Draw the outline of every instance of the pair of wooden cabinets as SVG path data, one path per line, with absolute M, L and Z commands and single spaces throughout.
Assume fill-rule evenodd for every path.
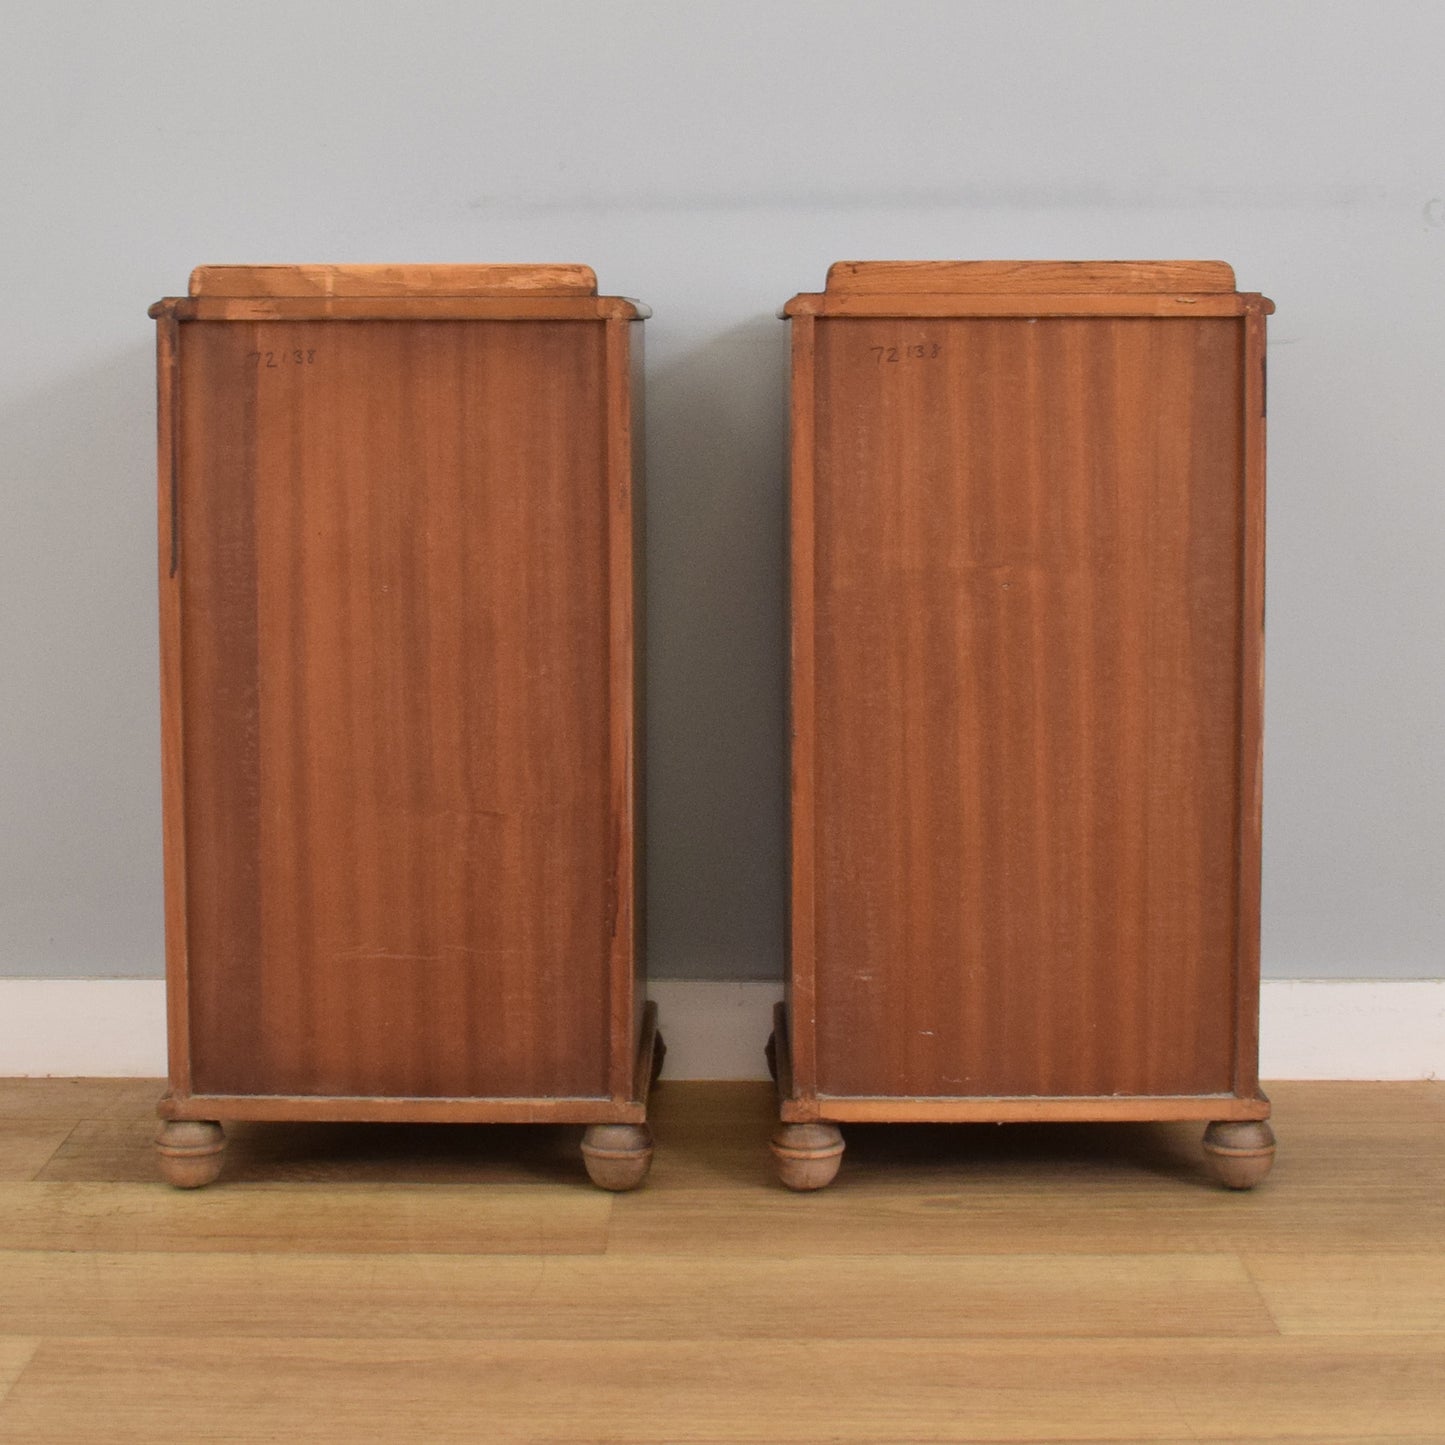
M 632 1188 L 651 1160 L 645 1101 L 663 1053 L 643 971 L 641 305 L 598 294 L 588 267 L 202 267 L 185 297 L 158 302 L 163 749 L 171 1079 L 157 1148 L 171 1183 L 203 1185 L 219 1172 L 226 1120 L 554 1121 L 587 1124 L 582 1152 L 596 1184 Z M 783 1118 L 773 1144 L 784 1183 L 814 1189 L 834 1177 L 849 1120 L 1203 1119 L 1217 1172 L 1234 1186 L 1262 1178 L 1274 1149 L 1256 1076 L 1264 313 L 1218 263 L 856 263 L 833 267 L 826 292 L 792 301 L 791 960 L 772 1045 Z

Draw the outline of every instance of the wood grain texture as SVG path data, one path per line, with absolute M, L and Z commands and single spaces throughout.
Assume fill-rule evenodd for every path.
M 645 326 L 637 320 L 621 326 L 609 323 L 610 427 L 616 453 L 612 460 L 613 486 L 624 477 L 629 488 L 626 509 L 614 503 L 609 524 L 619 533 L 612 573 L 614 598 L 622 593 L 624 574 L 631 584 L 626 599 L 631 631 L 619 662 L 625 659 L 631 691 L 627 703 L 631 733 L 624 763 L 631 787 L 623 801 L 629 823 L 619 840 L 615 866 L 625 892 L 627 933 L 614 943 L 613 969 L 632 974 L 628 984 L 634 1017 L 627 1023 L 639 1035 L 639 1050 L 631 1097 L 645 1101 L 661 1067 L 665 1047 L 657 1030 L 657 1007 L 647 1002 L 647 645 L 647 536 Z M 617 666 L 612 673 L 613 687 L 621 688 L 624 668 Z M 625 560 L 628 571 L 622 575 L 616 570 Z M 630 858 L 624 860 L 621 849 L 630 849 Z M 612 1027 L 620 1027 L 616 1013 Z
M 34 1178 L 58 1152 L 72 1131 L 73 1125 L 42 1120 L 6 1121 L 0 1124 L 0 1181 L 24 1180 Z
M 1283 1255 L 1297 1253 L 1429 1254 L 1445 1236 L 1445 1087 L 1434 1085 L 1270 1084 L 1270 1090 L 1285 1143 L 1270 1185 L 1256 1197 L 1227 1194 L 1212 1185 L 1200 1150 L 1198 1124 L 858 1125 L 847 1127 L 847 1156 L 837 1184 L 822 1194 L 800 1197 L 773 1186 L 758 1147 L 772 1129 L 771 1092 L 765 1084 L 731 1086 L 718 1100 L 750 1127 L 753 1144 L 725 1132 L 713 1111 L 693 1119 L 681 1086 L 661 1089 L 653 1115 L 663 1141 L 648 1192 L 613 1217 L 611 1252 L 757 1256 L 904 1254 L 1180 1251 Z M 718 1208 L 716 1192 L 723 1177 L 738 1181 L 725 1208 Z
M 817 721 L 816 686 L 816 482 L 815 377 L 816 322 L 802 315 L 792 322 L 789 424 L 788 547 L 788 622 L 790 655 L 788 685 L 789 828 L 787 954 L 784 1008 L 775 1011 L 774 1034 L 780 1082 L 785 1094 L 801 1093 L 806 1097 L 816 1092 L 816 1012 L 817 894 L 816 885 L 817 817 L 815 760 Z
M 79 1078 L 0 1078 L 0 1132 L 9 1124 L 46 1121 L 71 1126 L 81 1121 L 144 1116 L 152 1107 L 161 1086 L 159 1081 L 147 1079 Z
M 1258 1090 L 1259 1014 L 1258 1004 L 1261 975 L 1261 910 L 1264 756 L 1263 744 L 1264 680 L 1266 465 L 1266 330 L 1264 306 L 1255 306 L 1244 319 L 1243 386 L 1243 486 L 1240 500 L 1242 535 L 1239 584 L 1241 609 L 1238 771 L 1239 775 L 1239 890 L 1235 942 L 1235 1092 L 1245 1096 Z
M 1237 1199 L 1204 1185 L 1195 1126 L 853 1127 L 839 1184 L 818 1197 L 791 1196 L 772 1181 L 765 1144 L 776 1118 L 767 1084 L 662 1084 L 652 1114 L 662 1147 L 647 1191 L 604 1196 L 577 1181 L 574 1130 L 237 1125 L 226 1180 L 199 1197 L 133 1184 L 149 1131 L 148 1084 L 0 1081 L 0 1137 L 39 1118 L 74 1123 L 57 1168 L 86 1183 L 0 1183 L 0 1437 L 6 1444 L 409 1440 L 783 1442 L 1029 1441 L 1329 1445 L 1437 1445 L 1444 1342 L 1435 1296 L 1445 1225 L 1445 1085 L 1271 1084 L 1287 1133 L 1279 1187 Z M 417 1132 L 443 1142 L 422 1151 L 425 1186 L 415 1183 Z
M 784 1100 L 781 1117 L 788 1120 L 826 1119 L 841 1123 L 932 1122 L 948 1123 L 1011 1122 L 1075 1122 L 1089 1120 L 1141 1121 L 1156 1120 L 1257 1120 L 1269 1117 L 1270 1101 L 1262 1097 L 1239 1099 L 1227 1094 L 1161 1095 L 1149 1094 L 1098 1095 L 1082 1093 L 1052 1097 L 1032 1094 L 1022 1097 L 989 1095 L 961 1098 L 931 1095 L 888 1097 L 852 1097 L 824 1094 L 794 1103 Z
M 157 501 L 160 718 L 161 726 L 161 785 L 168 1064 L 172 1086 L 185 1093 L 190 1089 L 189 984 L 186 817 L 180 566 L 180 465 L 179 324 L 171 314 L 157 316 Z
M 161 304 L 161 572 L 172 1087 L 166 1117 L 641 1121 L 646 1109 L 634 1089 L 644 999 L 632 901 L 639 864 L 633 535 L 639 495 L 632 442 L 630 329 L 631 303 L 592 296 L 592 278 L 456 273 L 267 274 L 254 285 L 238 271 L 198 278 L 199 298 Z
M 1384 1255 L 1352 1253 L 1253 1255 L 1245 1257 L 1245 1267 L 1281 1332 L 1288 1334 L 1345 1334 L 1350 1335 L 1445 1334 L 1445 1259 L 1439 1252 Z
M 268 297 L 442 295 L 450 296 L 541 295 L 596 295 L 596 274 L 586 265 L 485 264 L 359 265 L 318 264 L 314 265 L 229 265 L 197 267 L 190 274 L 188 292 L 193 297 Z
M 190 323 L 182 327 L 181 543 L 192 1088 L 196 1094 L 440 1097 L 608 1095 L 606 1024 L 587 1001 L 606 996 L 611 848 L 602 329 L 550 323 L 459 324 L 316 323 L 300 327 Z
M 560 1094 L 554 1097 L 511 1097 L 480 1094 L 465 1097 L 388 1095 L 331 1095 L 253 1094 L 194 1094 L 182 1097 L 167 1093 L 156 1110 L 164 1119 L 371 1123 L 375 1122 L 409 1123 L 446 1122 L 456 1123 L 639 1122 L 645 1119 L 646 1099 Z
M 1230 270 L 1098 268 L 910 266 L 836 269 L 838 297 L 877 314 L 797 313 L 794 334 L 792 580 L 793 885 L 789 1003 L 793 1088 L 785 1119 L 1265 1118 L 1257 1080 L 1260 644 L 1263 602 L 1263 298 L 1233 294 Z M 1067 306 L 1070 290 L 1097 315 L 1028 315 L 1030 284 Z M 1217 294 L 1165 298 L 1147 293 L 1174 282 Z M 932 316 L 913 303 L 956 281 Z M 1146 314 L 1165 299 L 1181 314 Z
M 1270 312 L 1272 304 L 1252 295 L 1229 293 L 1118 293 L 1069 292 L 1057 293 L 1019 291 L 996 294 L 984 292 L 907 292 L 899 294 L 844 291 L 800 294 L 781 308 L 784 316 L 899 317 L 996 316 L 1041 317 L 1047 316 L 1230 317 L 1243 315 L 1255 306 Z
M 475 1186 L 394 1184 L 389 1186 L 318 1189 L 310 1184 L 223 1186 L 197 1193 L 166 1190 L 154 1184 L 43 1182 L 0 1185 L 0 1250 L 287 1253 L 292 1254 L 417 1253 L 560 1254 L 600 1252 L 605 1246 L 609 1198 L 580 1184 L 560 1189 L 555 1184 Z
M 58 1336 L 151 1335 L 157 1319 L 185 1320 L 195 1337 L 562 1339 L 925 1339 L 1003 1337 L 1157 1337 L 1274 1335 L 1276 1326 L 1239 1259 L 1229 1255 L 1084 1255 L 755 1260 L 659 1255 L 645 1258 L 578 1255 L 558 1258 L 431 1254 L 359 1256 L 31 1252 L 0 1253 L 0 1334 Z M 816 1311 L 819 1291 L 830 1300 L 826 1318 Z
M 1236 289 L 1234 271 L 1227 263 L 1216 261 L 969 261 L 947 260 L 916 262 L 874 261 L 840 261 L 829 267 L 825 287 L 831 292 L 859 294 L 954 293 L 1006 294 L 1011 292 L 1124 294 L 1170 292 L 1231 293 Z
M 369 320 L 414 321 L 473 320 L 595 321 L 644 319 L 651 312 L 641 303 L 622 297 L 554 296 L 519 293 L 490 296 L 410 295 L 382 296 L 297 296 L 228 298 L 210 296 L 161 299 L 148 310 L 154 318 L 171 317 L 179 321 L 233 321 L 242 322 L 328 320 L 365 321 Z
M 641 944 L 637 915 L 638 892 L 646 886 L 641 874 L 636 822 L 642 807 L 637 785 L 638 696 L 634 641 L 637 637 L 638 571 L 633 455 L 631 324 L 614 318 L 603 327 L 606 484 L 603 502 L 605 522 L 605 575 L 614 581 L 607 589 L 605 611 L 608 696 L 605 773 L 608 780 L 607 808 L 611 822 L 607 915 L 610 1027 L 613 1038 L 635 1038 L 640 1028 L 642 1000 L 633 988 Z M 607 1091 L 616 1099 L 634 1098 L 636 1051 L 617 1050 L 612 1051 Z
M 1429 1437 L 1438 1425 L 1440 1336 L 1381 1340 L 1290 1339 L 1098 1341 L 558 1341 L 195 1339 L 173 1355 L 166 1338 L 44 1340 L 0 1409 L 7 1445 L 105 1440 L 110 1445 L 207 1441 L 474 1441 L 481 1427 L 490 1439 L 669 1442 L 706 1438 L 773 1445 L 837 1441 L 1039 1441 L 1231 1438 L 1378 1437 L 1383 1418 L 1400 1434 Z M 157 1388 L 156 1357 L 165 1358 L 164 1389 Z
M 32 1358 L 40 1341 L 21 1337 L 0 1337 L 0 1403 L 4 1400 L 14 1382 Z

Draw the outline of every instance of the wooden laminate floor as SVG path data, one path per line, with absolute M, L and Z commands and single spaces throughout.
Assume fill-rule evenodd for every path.
M 0 1441 L 156 1445 L 165 1442 L 784 1442 L 1308 1442 L 1312 1445 L 1445 1442 L 1445 1084 L 1275 1084 L 1280 1158 L 1270 1182 L 1250 1196 L 1211 1186 L 1198 1160 L 1199 1126 L 853 1127 L 838 1184 L 817 1196 L 789 1195 L 774 1183 L 766 1146 L 772 1114 L 766 1085 L 662 1083 L 653 1099 L 657 1154 L 649 1184 L 635 1195 L 605 1196 L 584 1182 L 575 1129 L 236 1125 L 222 1182 L 188 1194 L 154 1182 L 155 1081 L 0 1081 Z

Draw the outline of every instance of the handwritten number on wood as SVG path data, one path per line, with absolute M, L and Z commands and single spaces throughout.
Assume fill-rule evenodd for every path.
M 911 361 L 938 359 L 942 354 L 941 342 L 923 342 L 919 343 L 889 346 L 877 345 L 868 348 L 879 367 Z
M 257 369 L 277 369 L 284 366 L 292 366 L 305 367 L 315 365 L 317 358 L 317 348 L 293 348 L 289 350 L 250 351 L 245 355 L 246 364 Z

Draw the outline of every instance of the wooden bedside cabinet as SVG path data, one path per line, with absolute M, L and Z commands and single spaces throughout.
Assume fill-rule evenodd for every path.
M 1224 1184 L 1248 1188 L 1268 1172 L 1275 1146 L 1257 1076 L 1264 505 L 1265 298 L 1240 292 L 1223 263 L 837 263 L 823 292 L 792 299 L 791 586 L 791 962 L 772 1045 L 783 1120 L 773 1144 L 783 1182 L 800 1189 L 829 1183 L 844 1149 L 838 1125 L 855 1121 L 1206 1120 L 1205 1155 Z
M 224 1120 L 561 1122 L 590 1124 L 582 1148 L 593 1181 L 608 1189 L 637 1185 L 651 1158 L 645 1099 L 662 1054 L 643 980 L 641 673 L 641 305 L 599 295 L 587 266 L 209 266 L 192 273 L 189 297 L 158 302 L 163 766 L 170 1077 L 158 1145 L 162 1174 L 178 1186 L 207 1184 L 220 1170 Z

